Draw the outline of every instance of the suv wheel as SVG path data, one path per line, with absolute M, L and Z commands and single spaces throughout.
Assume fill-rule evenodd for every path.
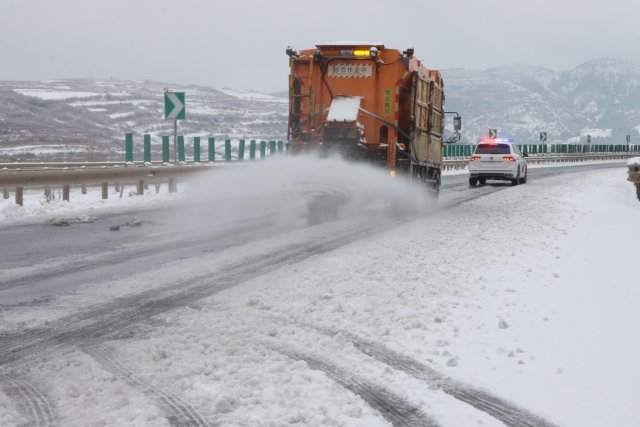
M 520 179 L 520 170 L 518 167 L 518 170 L 516 178 L 511 179 L 511 184 L 512 186 L 516 186 L 519 183 Z

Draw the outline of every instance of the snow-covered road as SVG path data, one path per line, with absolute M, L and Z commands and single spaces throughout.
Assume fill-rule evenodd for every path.
M 640 418 L 638 383 L 640 379 L 639 292 L 634 250 L 640 238 L 639 207 L 624 168 L 534 178 L 526 186 L 467 189 L 460 179 L 443 192 L 441 203 L 450 207 L 372 235 L 372 222 L 350 219 L 310 227 L 278 222 L 262 234 L 245 226 L 227 233 L 257 237 L 232 244 L 211 234 L 222 246 L 183 253 L 184 258 L 96 282 L 79 283 L 33 302 L 0 306 L 0 425 L 141 425 L 353 425 L 528 426 L 547 425 L 586 426 L 635 426 Z M 23 265 L 0 274 L 0 283 L 8 283 L 23 276 L 64 272 L 65 256 L 33 266 Z M 167 249 L 173 239 L 148 226 L 157 234 L 143 245 Z M 105 254 L 72 254 L 83 263 Z M 141 249 L 141 243 L 131 242 L 131 251 Z

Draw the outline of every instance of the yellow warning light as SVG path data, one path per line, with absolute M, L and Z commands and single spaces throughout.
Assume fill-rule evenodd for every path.
M 353 51 L 353 55 L 354 57 L 363 58 L 367 58 L 371 57 L 371 53 L 370 50 L 355 50 Z

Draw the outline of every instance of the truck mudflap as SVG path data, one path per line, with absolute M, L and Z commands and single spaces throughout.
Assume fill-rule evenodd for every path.
M 434 192 L 439 193 L 441 182 L 441 165 L 433 162 L 422 162 L 422 164 L 412 163 L 411 166 L 411 177 L 418 182 L 427 184 L 428 188 Z

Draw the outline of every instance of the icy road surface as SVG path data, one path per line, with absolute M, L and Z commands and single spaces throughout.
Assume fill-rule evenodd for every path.
M 623 166 L 606 169 L 576 168 L 569 174 L 558 168 L 530 170 L 530 183 L 515 188 L 499 184 L 469 189 L 463 176 L 445 179 L 439 208 L 412 220 L 388 216 L 383 209 L 353 210 L 340 220 L 308 227 L 291 197 L 280 200 L 257 183 L 249 206 L 244 199 L 224 200 L 236 210 L 201 212 L 184 216 L 180 208 L 140 212 L 144 224 L 110 232 L 108 225 L 127 222 L 131 214 L 105 216 L 95 223 L 4 228 L 0 263 L 0 425 L 141 425 L 305 425 L 572 426 L 637 426 L 640 376 L 639 294 L 635 249 L 640 238 L 639 207 Z M 350 195 L 363 192 L 340 185 Z M 305 189 L 319 190 L 307 181 Z

